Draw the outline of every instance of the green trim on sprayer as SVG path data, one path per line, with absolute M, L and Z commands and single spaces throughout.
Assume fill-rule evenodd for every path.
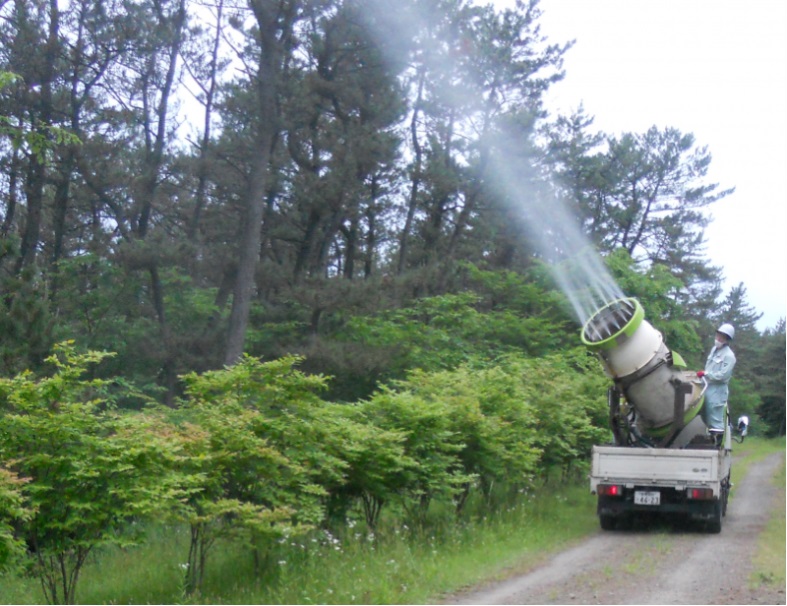
M 622 298 L 611 302 L 593 314 L 584 326 L 581 332 L 581 341 L 590 351 L 611 349 L 617 346 L 621 337 L 630 337 L 639 327 L 644 319 L 644 310 L 638 300 L 633 298 Z M 634 304 L 634 313 L 628 322 L 619 331 L 604 339 L 599 341 L 590 341 L 586 339 L 586 331 L 595 318 L 599 316 L 606 309 L 611 308 L 624 302 Z
M 673 362 L 672 364 L 674 368 L 687 369 L 688 367 L 683 357 L 677 352 L 671 351 Z

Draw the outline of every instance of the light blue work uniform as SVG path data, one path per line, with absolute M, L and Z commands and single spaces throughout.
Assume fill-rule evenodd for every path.
M 724 429 L 724 413 L 729 394 L 728 385 L 736 362 L 736 358 L 728 344 L 721 347 L 714 346 L 707 359 L 705 367 L 705 378 L 709 384 L 705 393 L 704 420 L 708 427 L 714 429 Z

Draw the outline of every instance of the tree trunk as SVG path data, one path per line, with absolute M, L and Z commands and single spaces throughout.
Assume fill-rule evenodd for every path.
M 45 159 L 38 154 L 33 154 L 31 160 L 26 183 L 27 213 L 20 249 L 20 254 L 15 268 L 17 273 L 34 262 L 39 242 L 46 175 Z M 36 75 L 41 81 L 41 89 L 38 112 L 33 111 L 31 127 L 46 138 L 46 128 L 51 127 L 52 111 L 52 84 L 54 77 L 59 35 L 60 16 L 57 0 L 49 0 L 49 12 L 50 18 L 48 36 L 43 55 L 44 59 L 41 73 Z
M 181 0 L 172 25 L 174 36 L 167 50 L 169 54 L 165 79 L 159 92 L 160 98 L 155 111 L 156 129 L 154 139 L 150 140 L 151 129 L 146 129 L 146 153 L 142 179 L 141 206 L 137 229 L 137 234 L 140 239 L 145 239 L 149 227 L 155 194 L 158 184 L 167 134 L 168 105 L 174 84 L 177 71 L 177 63 L 181 49 L 186 16 L 185 7 L 185 0 Z M 152 95 L 148 95 L 149 78 L 155 71 L 156 54 L 150 57 L 150 74 L 146 74 L 143 78 L 143 97 L 146 105 L 147 99 Z M 145 115 L 147 121 L 148 112 L 146 107 Z
M 343 278 L 352 280 L 354 276 L 355 266 L 355 260 L 357 253 L 359 222 L 358 217 L 354 215 L 351 219 L 349 228 L 340 228 L 346 239 L 345 261 L 343 271 Z
M 303 238 L 298 249 L 298 252 L 294 266 L 294 276 L 297 281 L 301 275 L 309 266 L 315 239 L 316 239 L 317 229 L 321 221 L 321 216 L 318 210 L 314 207 L 310 210 L 306 225 Z
M 15 269 L 17 274 L 25 267 L 34 262 L 38 246 L 43 203 L 43 197 L 45 173 L 45 167 L 43 163 L 37 156 L 32 156 L 26 182 L 26 191 L 27 211 L 20 246 L 20 250 Z
M 5 209 L 6 211 L 0 226 L 0 269 L 3 266 L 6 260 L 13 260 L 13 246 L 7 240 L 13 226 L 18 202 L 18 184 L 20 168 L 19 154 L 19 150 L 13 150 L 8 170 L 8 196 Z
M 407 215 L 399 240 L 399 251 L 397 269 L 399 275 L 403 272 L 406 261 L 408 240 L 414 218 L 421 181 L 422 161 L 423 151 L 418 136 L 417 125 L 422 99 L 425 77 L 425 70 L 422 69 L 419 77 L 418 94 L 413 110 L 413 114 L 410 125 L 411 138 L 415 156 L 413 165 Z
M 377 247 L 377 231 L 376 220 L 377 216 L 376 209 L 377 198 L 379 193 L 378 180 L 376 176 L 372 178 L 370 196 L 370 201 L 365 213 L 368 227 L 365 240 L 366 240 L 364 260 L 364 278 L 369 278 L 373 272 L 375 256 L 375 252 Z
M 254 159 L 245 200 L 238 256 L 238 267 L 229 324 L 227 343 L 225 354 L 225 364 L 231 365 L 238 361 L 243 353 L 251 303 L 255 284 L 255 273 L 259 259 L 263 216 L 269 179 L 269 163 L 278 127 L 276 102 L 283 52 L 277 34 L 281 28 L 282 41 L 288 38 L 298 3 L 293 2 L 278 10 L 270 0 L 250 0 L 249 4 L 256 19 L 259 29 L 260 54 L 256 81 L 257 111 L 257 129 L 253 154 Z M 288 10 L 284 15 L 278 12 Z
M 187 236 L 190 241 L 196 243 L 202 215 L 206 202 L 207 181 L 212 122 L 211 117 L 214 110 L 214 100 L 218 83 L 219 48 L 222 32 L 223 1 L 220 0 L 217 5 L 216 30 L 211 53 L 209 80 L 207 85 L 202 89 L 205 96 L 204 103 L 205 110 L 203 130 L 199 150 L 199 157 L 197 171 L 198 180 L 193 213 L 187 229 Z

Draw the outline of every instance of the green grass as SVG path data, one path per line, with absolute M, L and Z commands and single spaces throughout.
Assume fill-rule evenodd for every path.
M 787 547 L 785 538 L 787 534 L 787 526 L 785 518 L 785 478 L 786 470 L 784 460 L 772 480 L 779 490 L 779 498 L 782 506 L 774 510 L 773 515 L 758 539 L 758 548 L 753 560 L 754 570 L 749 581 L 753 587 L 762 586 L 767 586 L 784 589 L 787 582 L 785 571 L 787 564 L 786 559 Z M 753 453 L 755 460 L 777 451 L 785 452 L 785 440 L 783 438 L 772 440 L 758 440 L 754 442 Z
M 321 549 L 289 551 L 289 559 L 276 560 L 279 575 L 278 582 L 267 586 L 252 587 L 240 582 L 236 590 L 222 595 L 224 602 L 267 603 L 411 603 L 426 603 L 443 593 L 526 567 L 593 530 L 597 527 L 592 500 L 585 485 L 560 490 L 527 501 L 491 517 L 467 521 L 458 526 L 437 526 L 427 530 L 417 531 L 403 525 L 396 528 L 389 528 L 379 535 L 347 537 L 336 545 L 323 545 Z
M 750 465 L 755 462 L 761 460 L 771 454 L 778 452 L 785 453 L 785 437 L 772 439 L 758 438 L 748 438 L 742 443 L 733 445 L 733 460 L 731 473 L 733 485 L 730 495 L 734 495 L 736 478 L 743 478 L 747 473 Z
M 574 486 L 546 487 L 539 496 L 523 497 L 521 503 L 485 517 L 478 513 L 456 525 L 434 519 L 426 530 L 417 530 L 402 524 L 386 527 L 371 535 L 357 525 L 338 538 L 320 531 L 277 545 L 268 554 L 262 573 L 255 573 L 249 551 L 236 544 L 218 544 L 208 567 L 203 594 L 186 598 L 182 591 L 183 565 L 188 547 L 185 529 L 178 533 L 170 528 L 155 528 L 142 546 L 123 550 L 112 548 L 96 554 L 85 568 L 77 593 L 79 603 L 283 603 L 298 604 L 321 603 L 426 603 L 445 592 L 524 569 L 597 528 L 594 503 L 583 480 Z M 0 577 L 3 603 L 42 603 L 42 595 L 35 579 L 18 577 Z
M 785 536 L 787 532 L 785 521 L 785 464 L 782 463 L 773 480 L 779 488 L 782 506 L 774 510 L 774 514 L 759 537 L 757 551 L 753 559 L 754 571 L 748 581 L 752 587 L 762 586 L 785 587 L 786 545 Z M 733 482 L 732 497 L 735 491 L 734 482 L 736 478 L 744 477 L 752 463 L 762 459 L 771 454 L 779 452 L 785 454 L 785 437 L 770 440 L 761 438 L 747 439 L 741 444 L 736 444 L 733 453 L 733 465 L 732 472 Z
M 177 562 L 185 559 L 188 548 L 184 531 L 178 532 L 173 529 L 157 529 L 150 532 L 145 543 L 139 547 L 122 549 L 114 547 L 96 551 L 91 554 L 82 572 L 76 594 L 77 603 L 176 603 L 179 599 L 178 588 L 184 576 Z M 0 577 L 0 601 L 7 604 L 41 604 L 46 602 L 36 579 L 26 576 Z
M 249 550 L 237 544 L 218 543 L 209 563 L 202 595 L 186 596 L 181 589 L 188 546 L 187 530 L 164 527 L 153 527 L 144 545 L 123 550 L 112 548 L 95 553 L 86 566 L 77 591 L 79 603 L 107 604 L 112 603 L 286 603 L 290 604 L 377 603 L 429 603 L 463 587 L 525 571 L 553 553 L 598 530 L 594 497 L 590 495 L 586 481 L 580 478 L 573 486 L 544 486 L 537 495 L 522 496 L 518 504 L 493 512 L 477 502 L 459 524 L 450 523 L 438 512 L 422 530 L 389 519 L 376 534 L 370 534 L 358 523 L 337 537 L 319 531 L 275 545 L 267 554 L 261 572 L 255 572 Z M 761 536 L 752 583 L 784 583 L 785 541 L 784 511 L 780 512 Z M 752 462 L 784 449 L 784 440 L 748 439 L 734 449 L 733 477 L 742 477 Z M 35 579 L 18 576 L 0 577 L 0 600 L 5 603 L 29 604 L 42 603 L 43 597 Z M 784 491 L 784 468 L 778 478 Z

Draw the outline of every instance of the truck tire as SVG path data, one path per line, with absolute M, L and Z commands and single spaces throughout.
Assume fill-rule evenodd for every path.
M 730 477 L 728 476 L 722 484 L 722 516 L 726 516 L 730 486 Z
M 722 526 L 723 508 L 721 499 L 714 502 L 713 517 L 708 521 L 707 525 L 707 529 L 709 533 L 716 534 L 720 533 Z
M 601 528 L 606 531 L 614 530 L 616 527 L 616 520 L 614 516 L 600 514 L 599 519 Z

